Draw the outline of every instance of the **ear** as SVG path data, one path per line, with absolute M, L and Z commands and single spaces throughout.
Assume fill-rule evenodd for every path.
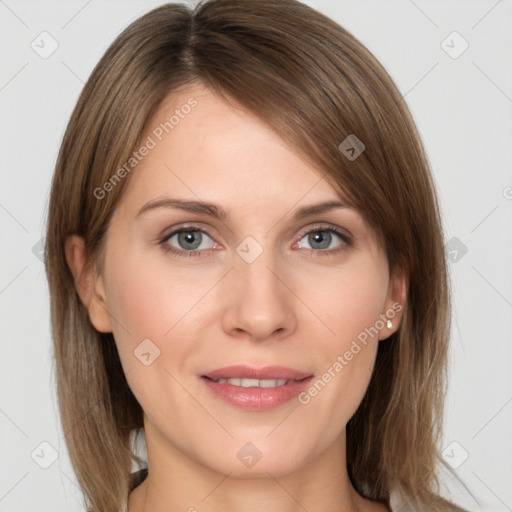
M 388 338 L 397 331 L 402 319 L 407 300 L 407 281 L 405 273 L 401 268 L 397 267 L 391 272 L 386 299 L 384 306 L 384 310 L 380 317 L 384 323 L 384 327 L 379 332 L 379 340 L 384 340 Z M 388 319 L 391 323 L 391 327 L 386 326 Z
M 66 239 L 65 249 L 66 261 L 73 275 L 76 289 L 81 300 L 87 309 L 92 325 L 100 332 L 112 332 L 112 325 L 110 316 L 107 307 L 103 280 L 101 276 L 98 276 L 93 266 L 86 261 L 85 246 L 84 239 L 76 235 L 71 235 Z

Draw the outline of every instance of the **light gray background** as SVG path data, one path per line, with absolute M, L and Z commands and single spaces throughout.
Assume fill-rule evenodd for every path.
M 462 487 L 445 479 L 446 494 L 472 511 L 512 511 L 512 343 L 512 65 L 512 1 L 486 1 L 367 0 L 351 1 L 318 0 L 305 2 L 336 20 L 362 41 L 386 67 L 409 104 L 425 144 L 438 186 L 443 212 L 453 286 L 454 313 L 449 390 L 443 446 L 446 459 L 456 466 L 458 474 L 482 503 L 480 507 Z M 0 131 L 0 215 L 1 237 L 0 294 L 2 355 L 0 362 L 0 512 L 81 511 L 81 498 L 70 464 L 59 422 L 53 384 L 47 286 L 42 262 L 38 257 L 38 244 L 44 232 L 44 217 L 52 171 L 65 126 L 86 78 L 115 36 L 134 19 L 163 2 L 155 1 L 0 1 Z M 48 50 L 51 42 L 40 33 L 46 31 L 59 43 L 56 51 L 44 60 L 31 47 L 32 42 Z M 463 43 L 455 31 L 469 44 L 468 50 L 453 59 Z

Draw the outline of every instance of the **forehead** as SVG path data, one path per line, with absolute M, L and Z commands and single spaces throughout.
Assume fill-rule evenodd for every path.
M 126 200 L 134 198 L 138 201 L 151 198 L 158 194 L 177 194 L 195 199 L 199 198 L 215 202 L 230 202 L 235 206 L 251 208 L 265 208 L 274 201 L 291 206 L 304 198 L 310 201 L 317 199 L 340 199 L 340 194 L 322 170 L 315 168 L 295 151 L 274 131 L 260 119 L 236 103 L 227 102 L 199 83 L 169 94 L 147 122 L 139 146 L 151 146 L 131 173 L 129 186 L 125 192 Z

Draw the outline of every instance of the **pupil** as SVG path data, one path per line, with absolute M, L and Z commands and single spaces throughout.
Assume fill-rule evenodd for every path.
M 313 245 L 315 243 L 319 243 L 321 247 L 315 247 L 318 248 L 325 248 L 329 247 L 331 234 L 325 231 L 320 231 L 322 232 L 316 232 L 311 235 L 313 239 L 310 239 L 310 244 L 315 248 Z
M 195 231 L 184 231 L 179 234 L 179 243 L 184 245 L 184 248 L 191 249 L 196 249 L 200 245 L 201 241 L 201 236 L 199 232 Z M 192 246 L 188 245 L 186 244 L 191 244 Z M 194 239 L 196 239 L 195 241 L 194 243 Z

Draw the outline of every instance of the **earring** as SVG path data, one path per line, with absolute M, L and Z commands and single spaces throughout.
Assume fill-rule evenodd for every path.
M 392 323 L 388 318 L 387 323 L 387 328 L 390 329 L 392 328 Z

